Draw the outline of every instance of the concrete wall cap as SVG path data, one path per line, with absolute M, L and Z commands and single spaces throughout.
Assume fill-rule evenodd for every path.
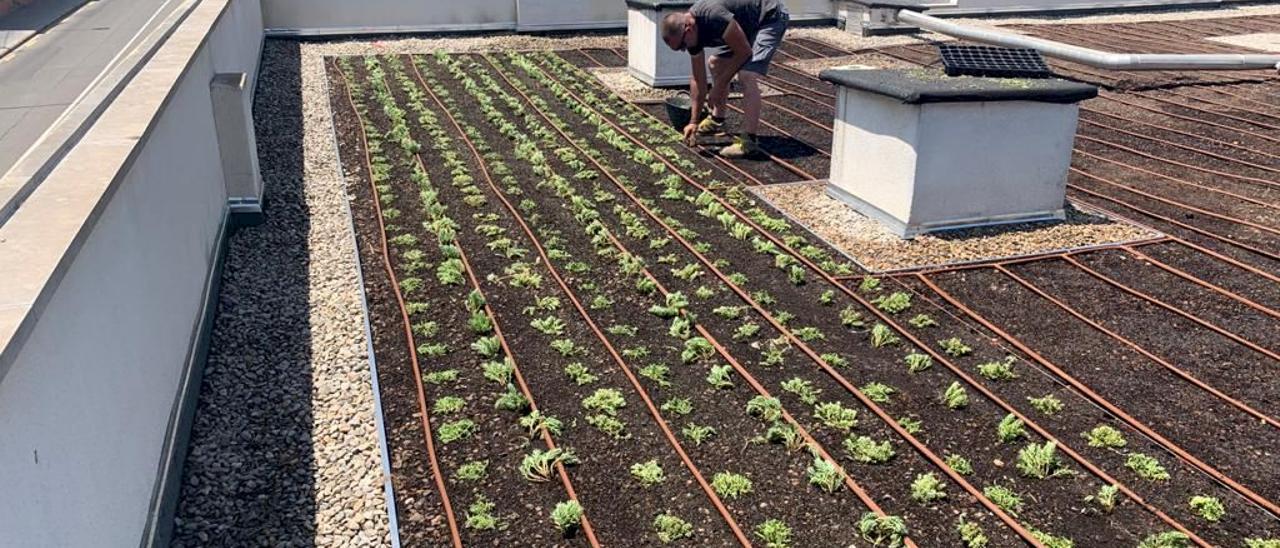
M 967 102 L 1028 101 L 1066 104 L 1075 103 L 1096 97 L 1098 92 L 1096 86 L 1054 78 L 1047 79 L 951 77 L 940 71 L 921 69 L 848 69 L 833 68 L 824 70 L 819 75 L 822 80 L 841 86 L 898 99 L 908 104 Z
M 695 2 L 687 0 L 626 0 L 626 4 L 630 9 L 649 10 L 686 10 L 692 6 Z

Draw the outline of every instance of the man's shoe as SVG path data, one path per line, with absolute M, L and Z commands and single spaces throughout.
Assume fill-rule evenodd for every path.
M 725 125 L 724 119 L 717 120 L 713 117 L 709 116 L 699 121 L 697 133 L 701 135 L 718 135 L 723 133 Z
M 719 156 L 729 159 L 739 159 L 758 154 L 760 150 L 757 140 L 753 135 L 744 134 L 735 137 L 732 144 L 720 150 Z

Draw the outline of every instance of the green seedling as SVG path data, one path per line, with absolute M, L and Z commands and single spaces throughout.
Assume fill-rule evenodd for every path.
M 737 499 L 749 494 L 752 490 L 752 484 L 751 480 L 742 475 L 730 472 L 719 472 L 714 475 L 711 484 L 713 489 L 719 496 L 731 499 Z
M 417 346 L 417 352 L 422 356 L 428 358 L 435 358 L 445 356 L 448 352 L 448 346 L 443 343 L 432 343 Z
M 524 479 L 531 482 L 544 482 L 549 480 L 557 465 L 570 465 L 578 463 L 578 459 L 571 449 L 558 447 L 550 450 L 534 449 L 522 459 L 518 469 Z
M 997 436 L 1001 442 L 1008 443 L 1026 436 L 1025 426 L 1023 421 L 1011 413 L 1005 416 L 1000 422 L 997 427 Z
M 793 425 L 779 421 L 771 425 L 766 431 L 764 435 L 753 439 L 752 441 L 778 444 L 782 445 L 789 450 L 795 451 L 804 448 L 806 444 L 804 439 Z
M 1083 435 L 1088 441 L 1089 447 L 1110 448 L 1120 448 L 1126 446 L 1127 442 L 1123 435 L 1119 430 L 1107 425 L 1099 425 Z
M 1113 510 L 1116 505 L 1119 491 L 1118 486 L 1114 485 L 1105 485 L 1100 487 L 1096 494 L 1084 497 L 1085 502 L 1092 502 L 1097 504 L 1104 512 L 1109 513 Z
M 696 446 L 708 440 L 716 434 L 716 429 L 709 426 L 703 426 L 691 423 L 683 428 L 681 432 L 684 437 L 692 442 Z
M 861 312 L 860 312 L 852 305 L 850 305 L 840 311 L 839 315 L 842 325 L 849 328 L 854 329 L 865 327 L 865 321 Z
M 557 339 L 550 342 L 551 348 L 555 350 L 563 357 L 569 357 L 586 352 L 570 339 L 565 339 Z
M 920 353 L 912 353 L 904 356 L 904 361 L 908 367 L 908 371 L 912 373 L 916 373 L 924 371 L 933 366 L 933 360 L 929 355 Z
M 611 416 L 616 416 L 618 409 L 626 406 L 626 402 L 622 394 L 618 390 L 610 388 L 597 389 L 593 394 L 581 400 L 581 406 L 587 410 L 601 412 Z
M 902 341 L 893 330 L 884 324 L 876 323 L 871 330 L 871 338 L 872 346 L 876 348 L 895 345 Z
M 988 379 L 998 381 L 1014 380 L 1019 376 L 1014 372 L 1013 367 L 1016 359 L 1012 356 L 1008 356 L 1005 360 L 988 362 L 978 365 L 978 370 L 979 374 Z
M 668 333 L 673 337 L 681 339 L 689 339 L 692 335 L 692 323 L 688 316 L 678 316 L 673 318 L 669 327 Z
M 793 394 L 803 402 L 808 405 L 813 405 L 817 403 L 817 398 L 821 391 L 813 387 L 812 382 L 796 377 L 783 382 L 781 386 L 783 390 Z
M 848 360 L 839 354 L 833 353 L 825 353 L 820 355 L 820 358 L 829 365 L 837 367 L 843 367 L 848 365 Z
M 808 342 L 816 340 L 825 340 L 825 335 L 815 327 L 804 327 L 793 330 L 794 335 L 803 341 Z
M 710 299 L 716 295 L 716 291 L 710 287 L 704 286 L 699 286 L 694 292 L 695 297 L 704 300 Z
M 857 462 L 865 464 L 881 464 L 889 461 L 895 454 L 890 441 L 877 442 L 868 436 L 847 437 L 843 442 L 843 447 L 850 457 Z
M 839 402 L 824 402 L 816 405 L 814 409 L 814 416 L 825 425 L 831 428 L 841 431 L 848 431 L 857 425 L 857 410 L 845 407 Z
M 892 314 L 897 314 L 907 309 L 911 306 L 911 300 L 910 295 L 904 292 L 894 292 L 888 295 L 883 295 L 871 300 L 879 309 Z
M 1259 538 L 1246 538 L 1244 541 L 1246 548 L 1280 548 L 1280 538 L 1271 538 L 1267 539 Z
M 861 281 L 859 285 L 859 290 L 865 293 L 873 292 L 879 290 L 881 284 L 879 279 L 870 276 L 866 276 Z
M 1200 495 L 1190 497 L 1189 504 L 1190 508 L 1197 514 L 1209 522 L 1218 522 L 1226 513 L 1225 506 L 1218 498 Z
M 458 378 L 458 372 L 454 369 L 447 369 L 449 370 L 444 370 L 427 373 L 423 375 L 423 381 L 429 384 L 437 385 L 449 382 L 456 382 Z
M 561 421 L 551 416 L 544 415 L 539 411 L 535 410 L 520 419 L 518 424 L 527 429 L 529 437 L 535 436 L 540 430 L 552 436 L 559 436 L 562 432 L 563 426 Z
M 557 317 L 553 316 L 548 316 L 543 318 L 533 320 L 529 323 L 533 328 L 545 335 L 552 336 L 562 336 L 566 327 L 564 322 Z
M 488 460 L 481 461 L 470 461 L 458 467 L 455 473 L 455 478 L 461 481 L 478 481 L 483 479 L 487 476 Z
M 961 409 L 969 405 L 969 400 L 966 389 L 957 381 L 950 384 L 945 391 L 941 394 L 940 399 L 948 408 L 955 410 Z
M 734 320 L 739 319 L 742 315 L 745 307 L 741 306 L 721 306 L 713 309 L 713 314 L 727 320 Z
M 522 412 L 530 408 L 529 403 L 525 396 L 512 384 L 508 384 L 505 392 L 495 399 L 494 409 L 516 412 Z
M 751 338 L 760 333 L 761 326 L 755 323 L 749 322 L 741 325 L 736 328 L 732 336 L 733 340 L 742 342 Z
M 917 418 L 909 416 L 905 416 L 897 419 L 897 423 L 909 434 L 916 434 L 922 431 L 922 421 Z
M 639 370 L 640 375 L 651 380 L 661 387 L 667 387 L 672 384 L 667 378 L 670 371 L 669 367 L 663 364 L 657 363 L 652 363 Z
M 573 362 L 564 367 L 565 374 L 578 386 L 582 386 L 597 381 L 598 377 L 591 373 L 587 367 L 577 362 Z
M 551 514 L 552 521 L 558 531 L 567 536 L 571 532 L 580 525 L 583 513 L 581 505 L 575 500 L 557 503 Z
M 836 294 L 834 290 L 827 290 L 820 294 L 818 301 L 821 305 L 828 306 L 834 303 L 835 301 Z
M 664 471 L 655 459 L 646 462 L 634 464 L 630 467 L 630 474 L 645 487 L 650 487 L 666 480 Z
M 925 473 L 916 476 L 911 485 L 911 498 L 916 501 L 922 503 L 927 504 L 933 501 L 946 498 L 945 485 L 932 473 Z
M 491 358 L 498 356 L 502 350 L 502 344 L 496 336 L 480 337 L 470 346 L 480 357 Z
M 466 515 L 464 526 L 469 529 L 480 530 L 494 530 L 505 527 L 492 513 L 496 505 L 482 495 L 478 495 L 476 499 L 468 508 Z
M 921 313 L 908 320 L 909 325 L 918 329 L 923 329 L 929 327 L 937 326 L 938 324 L 933 318 L 926 314 Z
M 970 354 L 973 350 L 960 339 L 956 337 L 951 338 L 938 341 L 939 346 L 949 355 L 953 357 L 961 357 Z
M 1139 543 L 1138 548 L 1184 548 L 1193 546 L 1190 537 L 1183 533 L 1176 531 L 1168 531 L 1150 535 L 1146 537 Z
M 712 366 L 706 380 L 712 386 L 720 389 L 733 388 L 732 376 L 733 370 L 731 366 L 727 365 L 720 365 L 718 366 Z
M 585 416 L 585 419 L 588 424 L 598 429 L 602 432 L 616 439 L 625 439 L 631 437 L 626 432 L 626 423 L 616 417 L 604 414 L 593 414 Z
M 807 469 L 809 483 L 816 486 L 824 491 L 828 493 L 833 493 L 842 485 L 844 478 L 844 472 L 832 462 L 815 455 L 811 465 Z
M 498 384 L 504 386 L 511 382 L 514 374 L 514 364 L 508 359 L 501 361 L 492 361 L 484 362 L 481 366 L 485 378 Z
M 610 335 L 634 337 L 638 333 L 638 329 L 633 326 L 627 325 L 613 325 L 605 329 Z
M 948 454 L 944 460 L 947 465 L 958 474 L 967 476 L 973 473 L 973 469 L 969 460 L 962 456 L 957 454 Z
M 685 341 L 681 356 L 682 361 L 687 364 L 696 362 L 700 360 L 708 358 L 715 354 L 715 349 L 713 345 L 703 337 L 694 337 Z
M 1074 548 L 1074 543 L 1071 539 L 1054 535 L 1028 526 L 1027 528 L 1034 538 L 1041 543 L 1047 548 Z
M 891 515 L 879 516 L 874 513 L 868 512 L 863 514 L 857 525 L 858 530 L 863 539 L 877 546 L 885 545 L 890 548 L 899 548 L 903 546 L 903 542 L 908 533 L 907 525 L 901 517 Z
M 991 485 L 983 488 L 983 494 L 1000 508 L 1012 516 L 1016 517 L 1023 509 L 1023 503 L 1021 497 L 1012 490 L 1006 487 L 998 485 Z
M 964 544 L 965 548 L 986 548 L 989 544 L 989 540 L 978 523 L 967 521 L 963 515 L 958 520 L 956 526 L 957 533 Z
M 441 414 L 451 414 L 459 412 L 466 406 L 466 400 L 460 397 L 452 396 L 445 396 L 436 400 L 433 406 L 433 412 Z
M 1126 460 L 1125 465 L 1141 477 L 1149 481 L 1164 481 L 1170 479 L 1170 476 L 1164 467 L 1154 458 L 1141 453 L 1131 453 Z
M 769 519 L 755 528 L 755 535 L 762 540 L 767 548 L 790 548 L 792 540 L 792 531 L 783 521 L 775 519 Z
M 889 403 L 891 396 L 896 393 L 896 389 L 883 383 L 876 382 L 872 382 L 863 386 L 861 390 L 868 398 L 877 403 Z
M 746 410 L 749 415 L 756 416 L 767 423 L 771 423 L 782 418 L 782 409 L 781 402 L 776 398 L 759 395 L 750 399 L 746 406 Z
M 487 334 L 493 330 L 493 323 L 489 316 L 482 311 L 471 314 L 468 321 L 468 325 L 472 332 L 479 335 Z
M 1019 451 L 1016 466 L 1026 476 L 1038 479 L 1042 479 L 1074 474 L 1071 470 L 1065 467 L 1057 457 L 1056 450 L 1057 444 L 1053 441 L 1048 441 L 1043 444 L 1037 444 L 1033 443 L 1026 446 Z
M 441 424 L 438 428 L 437 435 L 441 444 L 446 444 L 466 438 L 472 435 L 478 429 L 474 422 L 468 419 L 459 419 L 461 420 L 452 421 Z
M 653 524 L 658 539 L 663 543 L 670 543 L 679 540 L 689 538 L 693 536 L 694 528 L 690 523 L 668 512 L 665 512 L 655 517 Z
M 685 416 L 693 412 L 693 406 L 691 402 L 688 398 L 672 398 L 661 405 L 662 412 L 671 413 L 680 416 Z
M 1060 400 L 1052 394 L 1050 394 L 1037 398 L 1028 398 L 1029 403 L 1041 413 L 1051 416 L 1056 414 L 1062 410 L 1064 406 Z
M 650 353 L 649 349 L 645 346 L 640 346 L 623 348 L 621 351 L 621 355 L 628 360 L 638 360 L 647 357 Z

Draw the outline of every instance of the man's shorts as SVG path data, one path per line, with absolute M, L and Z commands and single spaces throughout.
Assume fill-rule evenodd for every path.
M 769 21 L 764 23 L 758 31 L 752 42 L 752 57 L 739 70 L 749 71 L 763 76 L 767 75 L 770 62 L 780 46 L 781 42 L 789 24 L 789 14 L 780 7 L 778 13 Z M 715 56 L 720 57 L 732 57 L 732 51 L 725 46 Z

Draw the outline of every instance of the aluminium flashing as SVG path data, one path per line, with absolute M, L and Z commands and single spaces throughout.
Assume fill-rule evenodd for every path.
M 134 77 L 131 82 L 45 180 L 0 229 L 0 278 L 8 282 L 0 286 L 0 383 L 4 379 L 51 296 L 151 136 L 161 116 L 213 30 L 227 12 L 233 0 L 204 0 Z

